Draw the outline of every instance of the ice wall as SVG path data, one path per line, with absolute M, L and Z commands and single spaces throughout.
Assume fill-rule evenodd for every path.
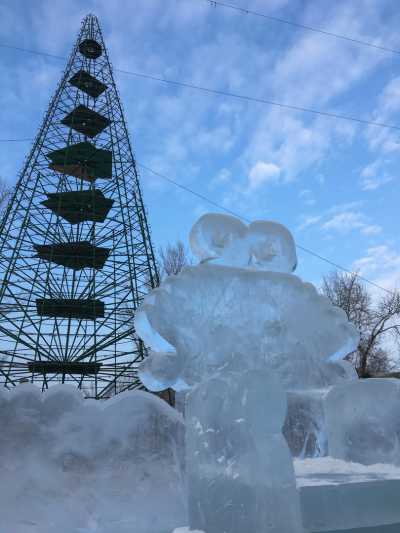
M 29 384 L 22 384 L 12 392 L 0 392 L 0 533 L 109 533 L 170 533 L 174 528 L 187 523 L 182 479 L 183 435 L 183 422 L 181 416 L 160 399 L 146 392 L 127 392 L 107 402 L 84 400 L 75 388 L 64 385 L 56 386 L 42 394 L 38 388 Z
M 336 458 L 366 465 L 378 463 L 387 463 L 400 466 L 400 384 L 398 380 L 384 379 L 374 378 L 376 379 L 366 379 L 342 384 L 332 388 L 326 398 L 326 413 L 329 448 L 329 455 Z
M 296 374 L 291 374 L 286 383 L 288 409 L 283 431 L 293 456 L 300 458 L 323 457 L 328 454 L 328 448 L 325 409 L 325 398 L 331 387 L 351 381 L 358 380 L 357 374 L 353 366 L 346 361 L 335 361 L 321 365 L 319 375 L 314 375 L 314 381 L 310 386 L 306 380 L 301 382 L 296 380 Z M 302 373 L 298 373 L 301 378 Z

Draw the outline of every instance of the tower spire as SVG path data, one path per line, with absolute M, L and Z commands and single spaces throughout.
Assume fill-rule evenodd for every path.
M 135 368 L 145 355 L 145 348 L 134 332 L 133 314 L 145 294 L 158 283 L 158 274 L 135 160 L 119 96 L 97 16 L 89 14 L 85 18 L 63 75 L 23 168 L 0 225 L 0 383 L 9 389 L 24 380 L 41 383 L 43 390 L 58 382 L 69 382 L 85 390 L 87 395 L 97 398 L 106 397 L 126 389 L 140 386 Z

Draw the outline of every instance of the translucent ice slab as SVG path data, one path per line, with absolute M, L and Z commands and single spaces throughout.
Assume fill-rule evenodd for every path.
M 345 382 L 332 388 L 325 400 L 325 408 L 328 434 L 329 454 L 335 458 L 366 464 L 387 463 L 400 465 L 400 381 L 393 379 L 376 378 Z
M 32 385 L 22 384 L 11 392 L 0 392 L 0 533 L 7 533 L 167 533 L 186 522 L 185 499 L 182 479 L 183 435 L 183 421 L 179 414 L 156 396 L 143 392 L 128 392 L 106 402 L 84 400 L 76 389 L 67 385 L 54 386 L 45 394 Z
M 366 466 L 326 457 L 317 459 L 295 460 L 294 464 L 297 478 L 297 485 L 300 490 L 300 494 L 304 527 L 305 533 L 323 532 L 360 533 L 398 533 L 400 529 L 400 468 L 381 464 Z

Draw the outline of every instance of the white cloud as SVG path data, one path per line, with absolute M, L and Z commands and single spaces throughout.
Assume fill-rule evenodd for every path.
M 363 275 L 374 274 L 380 271 L 396 270 L 400 270 L 400 253 L 395 251 L 385 244 L 377 246 L 371 247 L 367 249 L 367 255 L 353 262 L 353 268 L 357 270 Z
M 375 190 L 392 181 L 393 177 L 388 174 L 383 168 L 389 161 L 382 159 L 378 159 L 365 167 L 364 167 L 360 174 L 360 185 L 362 190 L 366 191 Z
M 366 191 L 375 190 L 392 181 L 393 177 L 386 174 L 383 175 L 378 177 L 378 176 L 373 177 L 369 178 L 365 178 L 361 180 L 361 186 L 362 190 Z
M 331 230 L 341 233 L 347 233 L 354 230 L 358 230 L 365 235 L 375 235 L 381 232 L 382 230 L 381 226 L 368 224 L 367 217 L 360 212 L 345 211 L 337 214 L 328 220 L 322 225 L 322 229 L 330 231 Z
M 315 201 L 314 195 L 312 191 L 308 189 L 304 189 L 299 192 L 299 198 L 303 201 L 305 205 L 311 206 L 315 204 L 316 200 Z
M 365 255 L 352 263 L 352 268 L 363 276 L 367 276 L 379 285 L 387 289 L 392 290 L 400 287 L 400 251 L 386 244 L 381 245 L 368 248 Z
M 382 232 L 382 227 L 378 225 L 364 225 L 360 230 L 362 234 L 369 236 L 377 235 L 378 234 Z
M 305 217 L 303 222 L 297 227 L 298 231 L 300 231 L 309 227 L 317 224 L 321 221 L 322 217 L 321 215 L 318 215 L 314 216 L 307 216 Z
M 379 96 L 377 104 L 372 114 L 372 120 L 376 122 L 396 125 L 397 121 L 396 115 L 400 112 L 400 76 L 390 80 L 386 85 Z M 365 135 L 369 143 L 370 149 L 386 154 L 396 153 L 400 151 L 400 144 L 398 136 L 398 131 L 388 128 L 382 128 L 371 126 L 365 130 Z
M 363 213 L 359 209 L 363 203 L 359 201 L 342 204 L 334 205 L 323 213 L 305 217 L 297 229 L 300 231 L 313 226 L 319 225 L 320 230 L 326 232 L 333 232 L 341 234 L 346 234 L 353 231 L 357 231 L 366 236 L 373 236 L 382 232 L 381 226 L 371 223 L 370 219 Z
M 268 183 L 272 183 L 275 184 L 280 182 L 281 174 L 281 169 L 275 163 L 261 161 L 257 161 L 252 167 L 249 172 L 248 179 L 249 190 L 253 191 Z

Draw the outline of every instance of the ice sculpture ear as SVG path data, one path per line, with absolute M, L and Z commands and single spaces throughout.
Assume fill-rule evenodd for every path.
M 264 270 L 290 273 L 296 269 L 297 263 L 297 258 L 295 244 L 293 237 L 287 228 L 279 223 L 268 221 L 256 221 L 251 223 L 248 229 L 248 235 L 251 257 L 251 266 Z
M 203 215 L 194 225 L 191 230 L 189 239 L 192 252 L 201 262 L 213 260 L 213 262 L 221 263 L 233 266 L 247 266 L 249 261 L 249 252 L 245 240 L 247 232 L 247 226 L 237 218 L 229 215 L 212 213 Z

